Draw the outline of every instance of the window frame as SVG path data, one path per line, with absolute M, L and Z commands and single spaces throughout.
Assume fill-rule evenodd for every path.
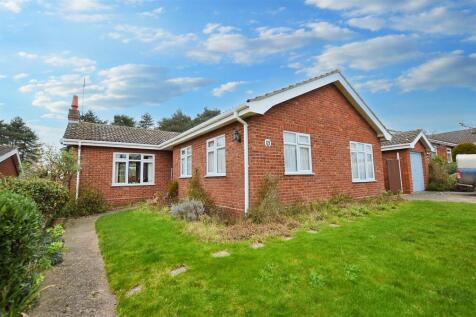
M 375 174 L 375 162 L 373 150 L 373 146 L 372 144 L 354 141 L 350 141 L 349 146 L 350 156 L 351 170 L 351 174 L 352 182 L 355 183 L 359 183 L 374 182 L 376 181 Z M 366 177 L 365 179 L 361 179 L 360 176 L 360 170 L 358 160 L 358 153 L 364 153 L 364 165 Z M 357 153 L 357 169 L 359 176 L 359 178 L 355 179 L 353 173 L 353 169 L 352 154 L 353 152 Z M 373 176 L 374 177 L 370 178 L 367 176 L 368 172 L 368 165 L 367 154 L 371 154 L 372 162 Z M 363 145 L 364 150 L 363 151 L 352 150 L 352 144 L 356 144 L 356 148 L 359 145 Z M 370 152 L 366 152 L 366 146 L 370 146 Z
M 206 160 L 206 177 L 221 177 L 226 176 L 226 139 L 225 134 L 222 134 L 206 140 L 205 146 L 206 152 L 205 150 Z M 224 171 L 220 173 L 216 172 L 218 171 L 218 150 L 221 150 L 219 149 L 224 149 Z M 209 156 L 208 154 L 210 153 L 213 152 L 214 164 L 214 171 L 210 172 L 208 167 Z M 221 146 L 217 146 L 218 142 L 216 141 L 221 138 L 223 138 L 223 145 Z M 209 147 L 209 142 L 211 142 L 212 140 L 214 145 L 213 147 Z
M 451 148 L 447 148 L 446 150 L 447 160 L 448 163 L 452 163 L 453 162 L 452 157 L 452 150 Z
M 192 166 L 193 162 L 192 157 L 193 153 L 192 150 L 192 146 L 190 145 L 191 146 L 187 146 L 180 149 L 180 178 L 191 178 L 192 176 L 192 172 L 193 168 Z M 183 169 L 182 160 L 185 159 L 186 168 L 187 166 L 188 168 L 188 164 L 187 160 L 190 159 L 190 171 L 185 171 L 190 173 L 186 174 L 184 173 Z
M 286 130 L 283 130 L 283 146 L 284 168 L 284 175 L 314 175 L 313 171 L 312 150 L 312 145 L 311 138 L 310 134 Z M 296 171 L 286 171 L 286 145 L 292 145 L 296 146 Z M 309 155 L 309 170 L 305 170 L 301 168 L 300 163 L 301 165 L 301 159 L 300 148 L 307 148 Z M 286 133 L 290 134 L 294 134 L 296 137 L 296 143 L 286 142 L 285 137 Z M 299 137 L 301 136 L 307 137 L 309 141 L 309 144 L 299 144 Z
M 112 187 L 139 186 L 150 186 L 155 185 L 155 154 L 147 153 L 139 153 L 117 152 L 113 152 L 112 168 Z M 129 160 L 130 155 L 141 155 L 140 162 L 141 171 L 140 176 L 140 183 L 129 183 L 129 179 L 128 177 L 130 158 Z M 120 183 L 116 182 L 116 162 L 126 162 L 125 174 L 125 178 L 126 182 L 124 183 Z M 150 182 L 143 182 L 144 163 L 151 163 L 152 172 L 152 176 Z M 116 158 L 117 155 L 126 155 L 126 158 Z M 151 159 L 144 159 L 144 156 L 151 156 Z M 137 159 L 132 161 L 138 161 Z

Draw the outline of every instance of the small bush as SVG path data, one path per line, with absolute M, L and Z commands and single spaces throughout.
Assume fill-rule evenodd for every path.
M 448 164 L 445 160 L 438 156 L 436 156 L 431 159 L 430 164 L 430 177 L 429 181 L 428 190 L 435 191 L 440 191 L 453 190 L 455 183 L 454 178 L 450 177 L 448 170 Z
M 456 162 L 450 162 L 452 163 L 448 163 L 447 166 L 448 173 L 451 175 L 456 173 L 457 169 L 457 165 Z
M 0 190 L 0 316 L 17 316 L 26 311 L 36 299 L 42 278 L 39 272 L 44 268 L 42 265 L 46 252 L 44 232 L 44 220 L 32 199 L 6 190 Z
M 168 205 L 170 205 L 178 202 L 178 194 L 179 186 L 178 182 L 174 180 L 169 182 L 167 188 L 166 201 Z
M 71 197 L 68 203 L 62 212 L 62 216 L 67 217 L 77 217 L 90 215 L 95 214 L 102 213 L 106 211 L 108 206 L 101 192 L 91 187 L 84 187 L 80 189 L 77 201 L 75 197 Z
M 199 172 L 196 168 L 193 175 L 188 184 L 188 189 L 187 196 L 189 200 L 196 200 L 202 202 L 208 214 L 213 214 L 216 208 L 215 204 L 210 196 L 205 190 L 201 184 L 200 179 Z
M 63 225 L 57 225 L 47 229 L 46 232 L 45 242 L 47 246 L 47 257 L 51 265 L 55 266 L 63 261 L 63 255 L 64 241 L 62 237 L 64 233 Z
M 459 154 L 476 154 L 476 144 L 471 143 L 467 142 L 468 143 L 463 143 L 459 144 L 455 147 L 452 150 L 452 155 L 453 161 L 456 161 L 456 156 Z
M 260 224 L 261 223 L 268 223 L 274 221 L 283 216 L 284 207 L 279 200 L 278 196 L 277 185 L 277 178 L 270 175 L 267 175 L 264 179 L 262 184 L 257 194 L 256 200 L 252 207 L 249 211 L 248 215 L 252 222 Z
M 36 204 L 38 209 L 43 215 L 48 222 L 59 214 L 69 200 L 69 194 L 67 189 L 60 184 L 50 180 L 37 178 L 6 178 L 2 183 L 2 187 L 18 194 L 26 196 L 32 199 Z
M 205 208 L 203 202 L 196 200 L 187 200 L 174 205 L 173 205 L 170 210 L 172 216 L 176 218 L 180 218 L 189 221 L 195 221 L 205 214 Z

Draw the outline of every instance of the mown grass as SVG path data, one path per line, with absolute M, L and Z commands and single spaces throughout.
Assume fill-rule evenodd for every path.
M 299 230 L 289 242 L 276 237 L 266 240 L 264 249 L 251 249 L 248 241 L 224 243 L 203 242 L 191 235 L 185 234 L 183 223 L 144 208 L 100 217 L 96 224 L 110 285 L 118 297 L 118 316 L 416 316 L 472 316 L 476 310 L 476 205 L 457 203 L 415 202 L 401 203 L 396 210 L 370 215 L 353 222 L 342 223 L 340 228 L 332 228 L 325 225 L 315 235 Z M 187 265 L 188 271 L 175 277 L 169 276 L 169 271 L 180 265 Z M 232 255 L 224 258 L 213 258 L 210 253 L 227 249 Z M 141 293 L 128 297 L 125 292 L 137 285 L 143 286 Z

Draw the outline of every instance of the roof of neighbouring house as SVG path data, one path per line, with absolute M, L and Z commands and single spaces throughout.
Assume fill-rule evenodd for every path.
M 454 144 L 454 145 L 467 142 L 474 143 L 476 143 L 476 129 L 463 129 L 465 130 L 460 130 L 441 133 L 429 135 L 430 140 L 440 141 Z
M 176 132 L 171 132 L 154 129 L 146 129 L 130 127 L 91 123 L 85 122 L 80 122 L 78 123 L 69 123 L 63 137 L 63 141 L 68 140 L 94 141 L 132 144 L 155 145 L 159 145 L 179 134 Z
M 422 129 L 415 129 L 417 130 L 403 131 L 389 130 L 392 135 L 392 139 L 389 141 L 382 141 L 381 146 L 383 151 L 388 150 L 392 150 L 410 148 L 414 148 L 415 144 L 421 139 L 426 146 L 428 148 L 432 151 L 434 151 L 433 147 L 428 139 Z
M 16 148 L 6 145 L 0 145 L 0 157 L 2 157 L 8 153 L 12 152 L 16 150 Z
M 13 158 L 14 162 L 16 166 L 18 174 L 21 170 L 21 162 L 19 154 L 17 148 L 7 145 L 0 145 L 0 162 L 2 162 L 6 160 L 6 159 Z

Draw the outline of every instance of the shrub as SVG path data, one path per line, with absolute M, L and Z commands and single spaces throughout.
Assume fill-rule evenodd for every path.
M 266 175 L 258 191 L 255 202 L 252 207 L 249 211 L 248 215 L 252 222 L 257 223 L 268 223 L 276 220 L 283 215 L 284 207 L 279 200 L 278 196 L 277 185 L 278 182 L 276 177 L 270 175 Z
M 65 207 L 62 212 L 62 216 L 67 217 L 77 217 L 90 215 L 105 212 L 108 206 L 101 192 L 91 187 L 82 187 L 79 193 L 77 201 L 75 197 L 71 197 L 68 203 Z
M 45 252 L 44 223 L 43 218 L 32 199 L 20 195 L 6 190 L 0 190 L 0 316 L 17 316 L 29 308 L 36 298 L 42 278 L 39 273 L 43 267 Z
M 167 188 L 166 201 L 168 205 L 170 205 L 177 202 L 178 200 L 178 192 L 179 186 L 178 182 L 174 180 L 169 182 Z
M 468 142 L 467 143 L 463 143 L 459 144 L 452 149 L 452 155 L 453 161 L 456 161 L 456 155 L 461 154 L 476 154 L 476 144 L 475 144 Z
M 187 196 L 189 200 L 196 200 L 202 202 L 206 210 L 206 212 L 210 214 L 214 212 L 216 207 L 210 195 L 206 192 L 201 184 L 198 169 L 196 169 L 193 175 L 188 184 L 188 189 Z
M 184 219 L 188 221 L 194 221 L 198 220 L 201 216 L 205 214 L 205 208 L 203 202 L 196 200 L 187 200 L 171 206 L 170 212 L 173 217 L 178 218 Z
M 57 265 L 63 261 L 63 255 L 64 241 L 62 237 L 64 233 L 64 229 L 63 229 L 62 225 L 56 225 L 56 226 L 46 229 L 45 242 L 47 246 L 47 258 L 52 266 Z
M 448 164 L 445 160 L 438 156 L 436 156 L 431 159 L 429 168 L 430 172 L 430 177 L 429 181 L 428 190 L 435 191 L 442 191 L 454 189 L 453 188 L 456 182 L 455 182 L 454 178 L 449 176 L 448 169 Z
M 456 162 L 452 162 L 447 164 L 447 170 L 450 175 L 455 174 L 457 170 L 457 166 Z
M 2 187 L 18 194 L 26 196 L 32 199 L 36 204 L 39 211 L 41 212 L 48 222 L 53 218 L 57 217 L 68 201 L 69 197 L 68 190 L 60 184 L 50 180 L 37 178 L 6 178 L 3 182 Z

